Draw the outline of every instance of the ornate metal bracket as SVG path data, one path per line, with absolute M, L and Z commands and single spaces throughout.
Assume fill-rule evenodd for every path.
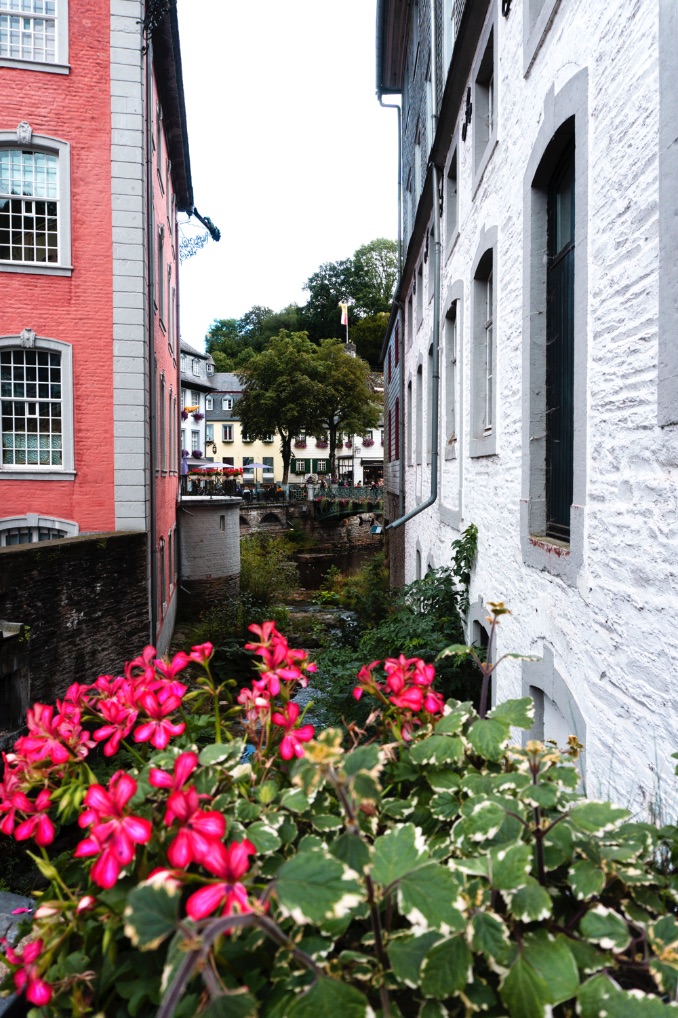
M 468 86 L 467 92 L 465 109 L 464 114 L 464 121 L 462 127 L 462 139 L 465 143 L 466 140 L 468 128 L 471 122 L 472 113 L 471 88 Z
M 165 16 L 172 8 L 176 7 L 177 0 L 148 0 L 146 11 L 142 24 L 143 33 L 147 40 L 150 38 Z

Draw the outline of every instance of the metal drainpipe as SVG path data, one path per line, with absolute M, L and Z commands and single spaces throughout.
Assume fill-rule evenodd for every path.
M 440 382 L 439 359 L 440 305 L 440 279 L 441 251 L 439 201 L 440 186 L 439 171 L 434 161 L 431 161 L 433 202 L 434 258 L 433 343 L 432 357 L 433 365 L 433 378 L 431 410 L 431 489 L 429 497 L 421 504 L 388 525 L 385 530 L 396 529 L 435 503 L 438 496 L 439 432 L 439 398 Z M 433 98 L 431 122 L 432 129 L 431 138 L 435 139 L 438 119 L 437 112 L 437 40 L 435 12 L 436 4 L 430 0 L 431 22 L 431 83 Z M 404 466 L 405 448 L 401 447 L 401 462 Z M 404 347 L 403 349 L 403 375 L 404 373 Z M 404 422 L 404 407 L 401 416 Z
M 403 326 L 401 330 L 400 377 L 401 382 L 399 395 L 401 409 L 399 425 L 399 447 L 400 451 L 399 466 L 399 514 L 403 516 L 405 508 L 405 446 L 404 442 L 405 432 L 404 397 L 405 390 L 404 383 L 404 359 L 405 349 L 404 306 L 398 302 L 403 318 Z M 384 103 L 381 92 L 377 92 L 378 100 L 382 108 L 394 108 L 397 112 L 398 144 L 398 280 L 402 278 L 403 261 L 402 164 L 402 113 L 401 106 L 397 104 Z
M 155 514 L 156 497 L 155 492 L 155 461 L 157 453 L 156 442 L 156 422 L 154 410 L 155 388 L 153 290 L 152 272 L 154 265 L 155 240 L 152 234 L 153 215 L 152 134 L 151 84 L 152 68 L 151 51 L 152 43 L 149 38 L 145 54 L 146 154 L 146 194 L 147 206 L 146 213 L 148 246 L 146 263 L 149 276 L 147 290 L 148 312 L 148 338 L 149 348 L 148 357 L 149 385 L 148 389 L 150 418 L 149 494 L 150 525 L 149 529 L 150 593 L 150 605 L 151 645 L 156 646 L 158 617 L 157 606 L 157 528 Z

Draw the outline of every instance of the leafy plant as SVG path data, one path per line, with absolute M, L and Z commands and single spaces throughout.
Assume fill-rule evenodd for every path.
M 400 655 L 363 666 L 354 693 L 373 706 L 367 730 L 312 732 L 293 697 L 314 673 L 305 653 L 291 648 L 271 622 L 254 628 L 249 649 L 258 661 L 256 678 L 238 697 L 242 713 L 222 717 L 222 693 L 212 676 L 209 645 L 164 662 L 149 647 L 116 679 L 104 676 L 91 686 L 73 685 L 56 709 L 37 705 L 29 712 L 29 731 L 7 762 L 0 797 L 3 831 L 37 843 L 35 859 L 49 884 L 33 919 L 29 944 L 7 952 L 8 985 L 25 990 L 37 1016 L 73 1015 L 246 1016 L 305 1018 L 321 1011 L 350 1018 L 460 1016 L 631 1018 L 675 1013 L 678 972 L 677 875 L 656 865 L 662 850 L 676 858 L 677 831 L 629 821 L 629 812 L 610 803 L 586 800 L 578 789 L 576 739 L 563 751 L 536 741 L 512 746 L 511 730 L 531 728 L 533 708 L 530 698 L 506 701 L 480 715 L 469 702 L 441 698 L 433 665 Z M 52 853 L 57 826 L 75 836 L 76 852 Z M 193 694 L 203 705 L 202 714 L 181 721 L 180 708 Z M 178 679 L 189 664 L 202 670 L 192 692 Z M 196 753 L 193 739 L 210 725 L 216 740 Z M 507 609 L 490 605 L 493 629 Z M 127 765 L 100 781 L 106 763 Z M 131 738 L 132 762 L 120 746 Z M 93 752 L 96 742 L 107 747 L 107 757 Z

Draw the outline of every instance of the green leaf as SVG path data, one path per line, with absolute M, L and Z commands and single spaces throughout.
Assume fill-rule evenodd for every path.
M 363 892 L 353 873 L 340 861 L 321 848 L 302 852 L 283 864 L 278 873 L 277 892 L 281 906 L 301 925 L 310 922 L 322 924 L 324 920 L 341 918 L 363 901 Z
M 254 1018 L 258 1013 L 256 1000 L 243 988 L 224 995 L 212 1001 L 203 1013 L 204 1018 Z
M 603 950 L 622 951 L 628 946 L 631 938 L 627 924 L 624 919 L 612 910 L 601 905 L 595 905 L 582 919 L 579 925 L 580 933 L 589 940 L 599 944 Z
M 304 812 L 309 808 L 310 804 L 309 800 L 300 788 L 284 792 L 281 798 L 281 806 L 293 812 Z
M 675 1015 L 677 1008 L 664 1004 L 658 996 L 649 996 L 637 990 L 630 992 L 623 991 L 607 976 L 601 974 L 593 977 L 583 984 L 578 994 L 578 1014 L 583 1018 L 653 1018 L 667 1018 L 668 1014 Z
M 201 751 L 199 757 L 200 765 L 207 766 L 225 763 L 238 763 L 242 756 L 244 748 L 244 740 L 233 740 L 232 742 L 224 743 L 215 743 L 204 747 Z
M 579 980 L 577 966 L 574 958 L 564 940 L 551 937 L 546 931 L 540 930 L 526 935 L 523 944 L 524 958 L 546 982 L 549 992 L 549 1002 L 555 1005 L 567 1001 L 575 996 L 579 987 Z
M 236 804 L 234 812 L 237 820 L 245 822 L 253 821 L 259 818 L 261 814 L 261 808 L 258 804 L 250 802 L 245 799 L 239 799 Z
M 519 954 L 507 975 L 500 989 L 501 998 L 507 1008 L 511 1018 L 544 1018 L 551 1013 L 549 988 L 544 978 L 522 958 Z
M 524 729 L 530 729 L 534 722 L 534 703 L 531 697 L 524 697 L 524 698 L 508 700 L 501 703 L 495 706 L 490 713 L 490 718 L 507 723 L 512 726 Z
M 169 936 L 175 932 L 178 921 L 178 906 L 182 889 L 175 886 L 173 882 L 158 883 L 152 878 L 132 889 L 129 894 L 127 906 L 124 911 L 125 925 L 124 932 L 134 945 L 143 951 L 153 950 Z
M 362 874 L 370 861 L 370 850 L 362 838 L 354 834 L 344 833 L 333 841 L 329 849 L 331 854 L 357 873 Z
M 467 982 L 472 982 L 472 956 L 464 936 L 459 935 L 443 941 L 430 950 L 421 967 L 422 989 L 426 996 L 442 999 L 452 996 L 463 990 Z
M 589 800 L 572 808 L 569 815 L 569 822 L 578 830 L 587 834 L 596 835 L 613 830 L 629 818 L 630 814 L 628 810 L 615 806 L 608 802 L 598 802 Z
M 448 763 L 459 763 L 463 757 L 463 743 L 460 737 L 450 736 L 432 735 L 414 744 L 410 751 L 410 757 L 413 762 L 420 765 L 432 764 L 437 765 Z
M 590 975 L 599 971 L 612 963 L 612 958 L 610 954 L 600 951 L 595 945 L 579 939 L 573 939 L 559 933 L 557 940 L 563 939 L 574 958 L 578 968 L 582 975 Z
M 522 791 L 520 798 L 522 802 L 527 803 L 532 806 L 544 809 L 551 809 L 556 805 L 560 792 L 558 787 L 550 783 L 545 783 L 540 785 L 531 785 Z
M 310 817 L 312 824 L 316 830 L 323 831 L 337 830 L 343 827 L 344 823 L 342 817 L 332 814 L 322 814 Z
M 431 814 L 438 819 L 448 820 L 455 819 L 459 814 L 459 799 L 457 795 L 450 792 L 445 791 L 434 796 L 431 800 L 429 806 Z
M 531 846 L 524 843 L 520 842 L 508 845 L 503 845 L 493 848 L 490 853 L 492 863 L 491 872 L 491 880 L 492 886 L 498 889 L 512 892 L 526 883 L 527 877 L 531 870 L 533 854 Z
M 465 820 L 463 827 L 465 836 L 472 842 L 480 842 L 492 839 L 498 832 L 506 816 L 505 810 L 494 801 L 482 799 L 470 799 L 465 802 L 462 810 Z
M 280 838 L 275 830 L 264 822 L 258 822 L 251 825 L 247 830 L 247 838 L 252 841 L 258 852 L 263 855 L 268 855 L 274 853 L 280 848 L 282 843 Z
M 373 772 L 382 768 L 381 767 L 379 747 L 375 744 L 359 747 L 346 755 L 342 762 L 342 769 L 347 776 L 352 776 L 361 771 Z
M 605 876 L 600 867 L 588 860 L 580 860 L 571 867 L 568 873 L 570 884 L 575 896 L 578 900 L 584 900 L 599 895 L 605 886 Z
M 420 936 L 409 936 L 401 937 L 391 940 L 387 949 L 393 972 L 398 980 L 411 988 L 417 988 L 420 984 L 420 969 L 423 961 L 428 952 L 440 939 L 440 934 L 434 931 L 430 931 Z
M 425 775 L 428 782 L 435 791 L 442 791 L 455 790 L 459 789 L 461 782 L 460 776 L 455 772 L 448 769 L 442 770 L 428 770 Z
M 544 859 L 547 870 L 555 869 L 572 859 L 574 852 L 574 838 L 571 828 L 565 823 L 561 823 L 551 828 L 544 839 Z
M 506 958 L 508 947 L 508 931 L 502 919 L 493 913 L 480 911 L 473 918 L 471 926 L 471 946 L 475 952 L 482 953 L 491 959 L 503 964 Z
M 418 866 L 428 858 L 428 851 L 420 829 L 415 827 L 411 822 L 395 827 L 377 839 L 374 844 L 372 877 L 377 883 L 385 887 L 393 883 Z
M 275 800 L 278 789 L 276 783 L 271 780 L 264 782 L 256 788 L 256 797 L 259 802 L 265 805 L 269 804 Z
M 382 815 L 396 819 L 404 819 L 413 812 L 414 807 L 411 802 L 403 800 L 391 799 L 382 801 Z
M 442 716 L 435 726 L 435 733 L 439 735 L 453 735 L 459 732 L 466 720 L 472 716 L 473 711 L 470 704 L 461 704 Z
M 501 759 L 504 748 L 509 739 L 509 727 L 503 720 L 489 719 L 477 719 L 472 726 L 468 735 L 468 739 L 475 752 L 480 756 L 491 761 L 497 761 Z
M 418 1018 L 448 1018 L 449 1013 L 445 1007 L 440 1001 L 428 1000 L 423 1003 L 418 1014 Z
M 514 892 L 505 891 L 503 896 L 508 899 L 509 909 L 515 919 L 525 922 L 541 921 L 551 915 L 553 905 L 552 900 L 546 889 L 539 884 L 534 878 L 528 877 L 523 886 Z
M 354 988 L 345 983 L 321 976 L 308 992 L 298 997 L 286 1012 L 287 1018 L 316 1018 L 320 1015 L 329 1016 L 340 1015 L 344 1018 L 373 1018 L 374 1014 L 365 996 Z
M 402 878 L 398 887 L 398 903 L 399 911 L 408 918 L 411 923 L 418 926 L 423 923 L 430 928 L 438 929 L 445 933 L 458 932 L 465 928 L 465 921 L 460 908 L 464 906 L 459 894 L 462 883 L 461 877 L 453 875 L 447 867 L 433 862 L 425 865 Z

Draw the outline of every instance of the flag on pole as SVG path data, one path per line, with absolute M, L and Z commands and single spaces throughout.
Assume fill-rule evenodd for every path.
M 348 304 L 343 302 L 338 305 L 341 309 L 341 325 L 348 326 Z

